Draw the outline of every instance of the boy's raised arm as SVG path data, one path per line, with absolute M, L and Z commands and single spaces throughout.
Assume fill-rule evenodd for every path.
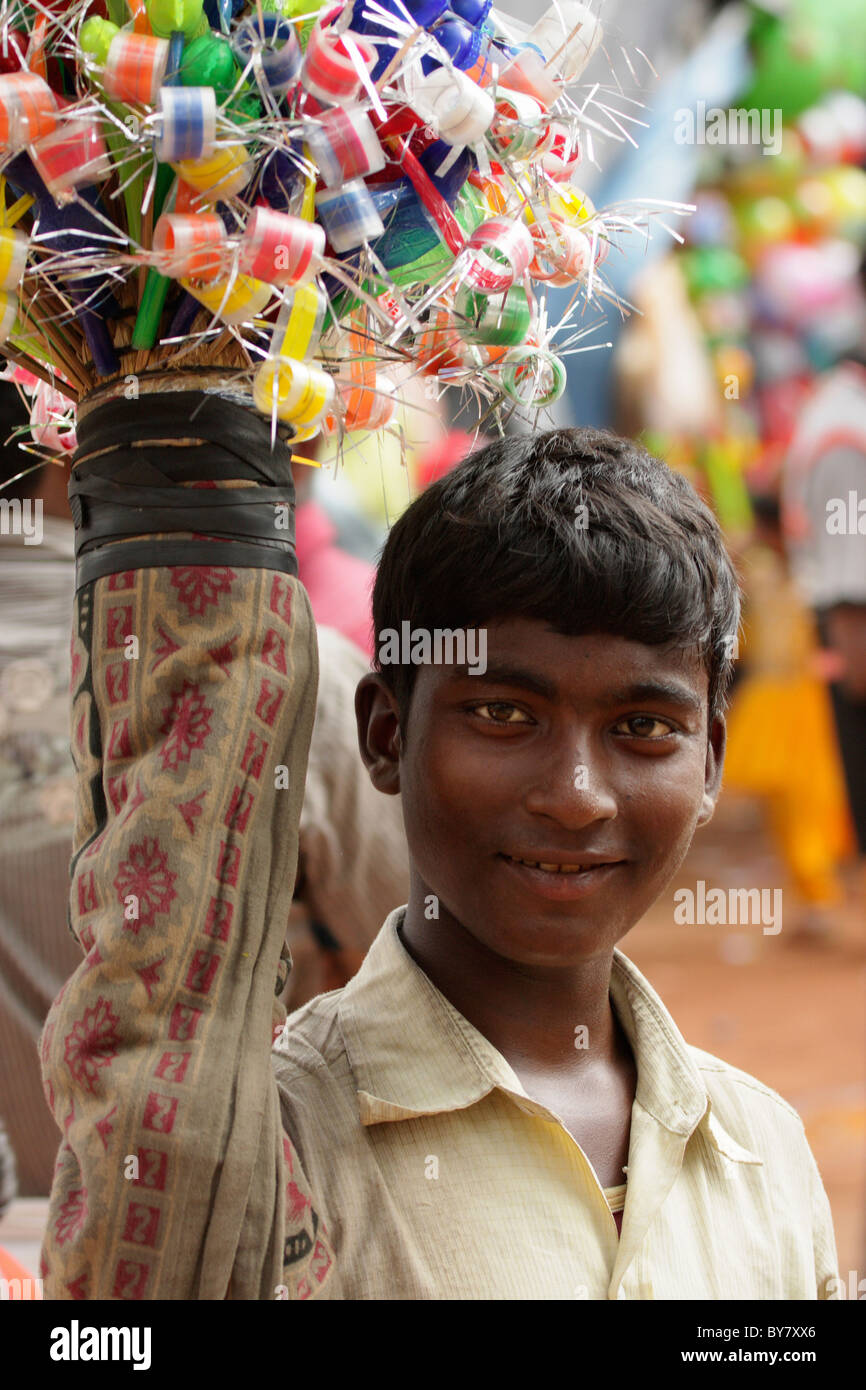
M 315 632 L 307 595 L 272 547 L 258 568 L 249 541 L 204 541 L 204 535 L 229 531 L 226 508 L 182 513 L 187 529 L 170 536 L 165 512 L 137 511 L 137 538 L 150 534 L 151 560 L 126 539 L 130 524 L 112 519 L 115 539 L 90 552 L 97 569 L 114 569 L 79 586 L 73 604 L 71 738 L 77 774 L 77 807 L 70 884 L 70 924 L 86 955 L 49 1012 L 41 1045 L 46 1094 L 62 1134 L 43 1253 L 46 1297 L 99 1299 L 304 1297 L 317 1290 L 331 1259 L 291 1143 L 282 1133 L 269 1053 L 275 1023 L 281 1024 L 275 991 L 297 859 L 299 814 L 318 682 Z M 190 482 L 189 452 L 163 447 L 129 474 L 127 486 L 154 480 L 151 459 L 158 457 L 161 500 Z M 76 467 L 70 492 L 77 524 L 91 525 L 106 476 L 123 507 L 116 471 L 83 483 L 75 502 Z M 221 463 L 203 487 L 249 486 L 250 470 L 227 462 L 215 445 Z M 264 505 L 240 507 L 262 537 L 274 526 L 273 487 Z M 216 493 L 196 491 L 182 497 L 216 502 Z

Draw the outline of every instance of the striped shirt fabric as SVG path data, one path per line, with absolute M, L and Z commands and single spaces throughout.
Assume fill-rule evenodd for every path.
M 356 976 L 343 989 L 318 997 L 290 1017 L 272 1052 L 284 1127 L 297 1149 L 316 1209 L 326 1226 L 335 1258 L 313 1296 L 338 1299 L 693 1299 L 810 1300 L 839 1297 L 835 1247 L 829 1204 L 799 1116 L 780 1096 L 750 1076 L 685 1043 L 661 1001 L 635 966 L 619 950 L 614 953 L 609 996 L 636 1058 L 637 1070 L 621 1237 L 607 1196 L 587 1158 L 556 1115 L 530 1097 L 506 1060 L 437 990 L 401 944 L 402 907 L 389 915 Z

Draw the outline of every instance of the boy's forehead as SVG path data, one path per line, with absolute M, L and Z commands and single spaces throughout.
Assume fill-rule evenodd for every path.
M 690 694 L 702 707 L 708 697 L 709 675 L 699 650 L 693 646 L 648 644 L 601 630 L 577 635 L 561 633 L 544 621 L 526 618 L 500 619 L 473 630 L 485 639 L 486 669 L 482 675 L 470 662 L 455 665 L 441 664 L 429 668 L 436 681 L 509 681 L 520 676 L 532 677 L 551 688 L 550 693 L 567 698 L 590 687 L 599 693 L 621 693 L 628 689 L 653 684 L 669 685 L 671 696 L 678 688 L 686 700 Z

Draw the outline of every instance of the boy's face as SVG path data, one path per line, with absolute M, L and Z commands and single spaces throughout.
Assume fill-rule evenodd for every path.
M 513 961 L 536 966 L 567 966 L 610 951 L 660 894 L 683 860 L 697 825 L 710 817 L 720 781 L 724 744 L 724 721 L 707 728 L 707 673 L 696 656 L 601 634 L 573 637 L 556 634 L 539 621 L 513 618 L 487 626 L 487 671 L 479 676 L 455 666 L 420 666 L 412 696 L 405 747 L 401 745 L 394 701 L 377 676 L 365 677 L 358 695 L 362 750 L 375 785 L 384 791 L 400 791 L 412 866 L 412 892 L 439 898 L 439 915 L 447 913 L 490 950 Z

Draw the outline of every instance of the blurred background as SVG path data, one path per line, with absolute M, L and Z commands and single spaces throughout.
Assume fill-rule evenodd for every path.
M 597 425 L 635 436 L 691 480 L 720 517 L 747 599 L 729 716 L 730 744 L 722 802 L 665 896 L 622 945 L 663 997 L 687 1040 L 754 1074 L 781 1093 L 801 1114 L 832 1204 L 844 1295 L 866 1298 L 866 937 L 864 931 L 866 816 L 866 295 L 866 10 L 859 0 L 774 0 L 766 5 L 685 0 L 608 0 L 597 5 L 606 38 L 582 81 L 637 106 L 636 142 L 601 138 L 583 152 L 572 181 L 600 207 L 648 198 L 693 205 L 694 213 L 612 249 L 602 268 L 608 300 L 563 331 L 570 379 L 565 396 L 537 424 Z M 46 388 L 8 367 L 0 388 L 0 496 L 41 503 L 41 541 L 0 534 L 0 1124 L 0 1247 L 34 1273 L 58 1135 L 41 1095 L 35 1046 L 45 1011 L 80 956 L 65 923 L 73 796 L 68 737 L 68 638 L 73 579 L 73 532 L 66 497 L 71 434 L 44 428 L 24 451 L 17 442 Z M 389 526 L 411 498 L 496 429 L 478 402 L 442 399 L 424 376 L 406 380 L 397 428 L 352 444 L 338 467 L 325 446 L 296 472 L 299 566 L 319 623 L 322 673 L 289 938 L 295 962 L 285 996 L 289 1008 L 350 978 L 388 911 L 406 898 L 407 876 L 398 801 L 374 794 L 357 759 L 351 696 L 371 654 L 369 591 L 376 554 Z M 782 890 L 782 927 L 676 923 L 674 892 L 711 888 Z M 570 291 L 550 291 L 551 321 L 570 309 Z M 538 6 L 511 0 L 501 8 L 519 19 L 536 19 Z

